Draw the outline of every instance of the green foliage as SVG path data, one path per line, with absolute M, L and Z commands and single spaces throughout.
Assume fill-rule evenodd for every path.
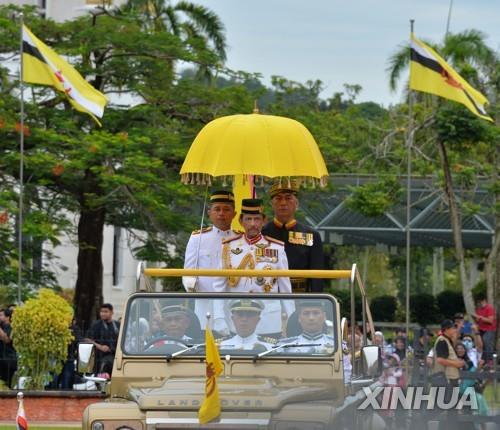
M 441 316 L 438 309 L 435 297 L 432 294 L 423 293 L 419 294 L 410 296 L 411 307 L 410 311 L 412 320 L 417 322 L 423 326 L 430 324 L 437 323 L 441 320 Z
M 438 308 L 441 315 L 446 318 L 452 318 L 455 313 L 461 312 L 461 313 L 465 312 L 465 306 L 463 298 L 461 291 L 445 290 L 436 295 L 436 299 Z
M 488 126 L 484 120 L 479 119 L 471 113 L 466 108 L 459 104 L 455 103 L 446 103 L 437 111 L 435 128 L 437 133 L 438 139 L 449 144 L 451 148 L 458 150 L 468 149 L 477 142 L 482 140 L 485 136 L 486 130 Z
M 371 299 L 370 307 L 374 321 L 380 321 L 389 322 L 394 321 L 395 315 L 397 308 L 397 298 L 393 296 L 386 295 L 375 297 L 372 301 Z
M 40 289 L 36 298 L 30 299 L 22 306 L 17 307 L 12 319 L 13 339 L 18 355 L 18 375 L 28 377 L 28 388 L 35 389 L 43 389 L 50 379 L 50 372 L 57 374 L 61 372 L 63 363 L 67 357 L 67 348 L 73 338 L 70 328 L 73 314 L 71 307 L 64 299 L 47 289 Z
M 355 187 L 349 187 L 352 193 L 346 201 L 348 207 L 359 212 L 368 217 L 375 217 L 384 214 L 398 199 L 402 191 L 399 181 L 396 178 L 388 177 L 376 182 L 371 182 Z
M 226 88 L 216 88 L 196 74 L 190 78 L 178 79 L 176 69 L 178 61 L 203 71 L 216 71 L 224 54 L 225 42 L 220 22 L 206 9 L 182 2 L 158 12 L 164 24 L 150 27 L 144 2 L 129 2 L 138 7 L 125 8 L 118 13 L 100 16 L 95 20 L 85 17 L 59 24 L 27 13 L 31 30 L 60 54 L 69 56 L 71 63 L 93 86 L 112 97 L 102 120 L 103 128 L 97 128 L 90 118 L 72 109 L 63 95 L 48 87 L 30 86 L 31 98 L 24 104 L 29 132 L 25 137 L 25 178 L 29 178 L 25 200 L 26 214 L 23 232 L 27 240 L 23 251 L 26 269 L 32 269 L 27 260 L 43 255 L 47 261 L 53 257 L 40 245 L 45 239 L 57 244 L 57 239 L 62 233 L 76 234 L 75 228 L 67 219 L 69 213 L 81 214 L 78 235 L 81 257 L 99 273 L 101 250 L 88 244 L 101 235 L 104 222 L 146 234 L 133 235 L 142 244 L 135 250 L 143 256 L 167 263 L 173 261 L 162 234 L 175 239 L 177 232 L 191 230 L 199 215 L 193 212 L 193 201 L 200 200 L 197 189 L 180 184 L 178 173 L 190 144 L 201 127 L 216 116 L 251 111 L 254 96 L 238 82 Z M 19 176 L 19 160 L 16 125 L 18 115 L 17 82 L 8 81 L 4 70 L 0 69 L 3 79 L 0 89 L 0 178 L 0 193 L 10 193 L 9 198 L 0 208 L 15 214 L 18 199 L 16 183 Z M 13 223 L 0 228 L 0 238 L 10 245 L 0 252 L 0 283 L 9 284 L 15 282 L 16 268 L 11 265 L 17 260 Z M 11 19 L 12 8 L 4 7 L 0 9 L 0 53 L 14 52 L 19 33 L 18 24 Z M 82 268 L 78 273 L 76 299 L 89 300 L 76 310 L 91 309 L 95 296 L 101 296 L 100 282 L 87 278 Z M 31 270 L 24 278 L 37 285 L 52 285 L 54 281 L 38 270 Z M 132 96 L 133 104 L 124 106 L 117 103 L 114 94 Z M 176 31 L 168 11 L 186 16 Z M 211 39 L 208 44 L 200 39 L 205 36 Z M 89 288 L 85 295 L 80 288 Z M 88 315 L 77 315 L 86 320 Z
M 481 280 L 476 284 L 472 290 L 472 293 L 474 301 L 477 301 L 478 296 L 487 297 L 487 285 L 485 280 Z

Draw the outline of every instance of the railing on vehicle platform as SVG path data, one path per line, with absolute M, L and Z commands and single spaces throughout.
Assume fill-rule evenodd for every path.
M 349 279 L 351 318 L 351 356 L 355 358 L 355 327 L 356 323 L 355 306 L 355 286 L 358 286 L 361 296 L 362 303 L 363 339 L 363 346 L 367 346 L 366 327 L 367 320 L 372 334 L 374 332 L 374 324 L 369 306 L 363 281 L 356 264 L 353 264 L 350 270 L 271 270 L 227 269 L 188 269 L 166 268 L 147 268 L 144 262 L 140 262 L 137 269 L 136 288 L 139 292 L 141 288 L 141 280 L 144 276 L 144 283 L 146 291 L 154 291 L 147 277 L 181 277 L 185 276 L 228 277 L 232 276 L 245 277 L 279 277 L 329 279 Z

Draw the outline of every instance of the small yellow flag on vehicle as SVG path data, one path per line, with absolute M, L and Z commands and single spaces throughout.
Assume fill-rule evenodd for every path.
M 198 412 L 198 416 L 200 424 L 205 424 L 219 417 L 221 412 L 221 407 L 216 377 L 222 373 L 223 367 L 219 354 L 217 346 L 210 328 L 207 321 L 205 332 L 206 362 L 206 372 L 205 395 L 204 400 Z
M 491 117 L 485 112 L 485 105 L 489 103 L 485 96 L 474 88 L 465 80 L 442 58 L 431 48 L 419 40 L 412 33 L 411 38 L 410 77 L 410 88 L 415 90 L 432 94 L 463 104 L 473 113 L 479 117 L 489 121 L 493 121 Z
M 27 27 L 23 25 L 22 34 L 23 43 L 22 56 L 23 73 L 22 78 L 23 82 L 52 86 L 65 94 L 70 102 L 76 110 L 89 114 L 100 125 L 96 117 L 100 118 L 103 116 L 104 108 L 107 103 L 107 97 L 96 89 L 81 76 L 70 64 L 36 37 Z

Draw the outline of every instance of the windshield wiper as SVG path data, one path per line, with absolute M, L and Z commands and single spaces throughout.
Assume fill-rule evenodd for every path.
M 268 350 L 262 352 L 254 356 L 254 361 L 263 357 L 271 353 L 283 348 L 300 347 L 304 347 L 321 346 L 321 344 L 315 343 L 301 344 L 294 342 L 289 342 L 277 346 Z
M 171 354 L 167 354 L 167 361 L 184 353 L 190 351 L 195 350 L 203 346 L 205 346 L 205 343 L 199 343 L 201 344 L 196 344 L 189 346 L 186 348 L 175 352 Z

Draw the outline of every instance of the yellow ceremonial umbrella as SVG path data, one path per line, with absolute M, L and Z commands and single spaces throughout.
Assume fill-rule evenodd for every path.
M 255 113 L 226 116 L 216 119 L 204 126 L 191 145 L 180 172 L 183 183 L 211 183 L 213 178 L 240 175 L 250 175 L 270 178 L 283 177 L 296 177 L 309 178 L 323 186 L 327 184 L 328 173 L 323 157 L 313 137 L 306 127 L 299 122 L 289 118 Z

